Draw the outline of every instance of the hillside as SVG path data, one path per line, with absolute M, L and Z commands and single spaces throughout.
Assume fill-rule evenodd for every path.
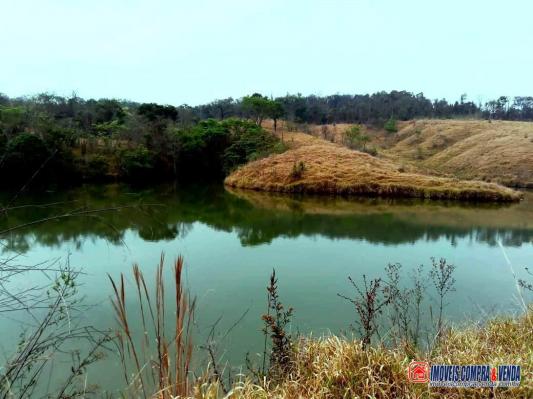
M 387 160 L 377 158 L 361 152 L 348 149 L 336 144 L 310 137 L 307 141 L 298 132 L 295 136 L 287 133 L 286 142 L 294 148 L 283 153 L 252 162 L 238 169 L 226 178 L 225 184 L 231 187 L 276 192 L 297 192 L 331 194 L 342 194 L 395 197 L 410 197 L 440 199 L 451 199 L 481 201 L 519 201 L 520 194 L 510 189 L 494 184 L 476 181 L 463 181 L 453 178 L 444 178 L 404 172 L 395 164 Z
M 364 132 L 371 139 L 367 146 L 378 149 L 379 157 L 391 160 L 407 169 L 427 174 L 450 176 L 471 180 L 480 180 L 497 183 L 511 187 L 533 187 L 533 123 L 528 122 L 470 120 L 416 120 L 398 123 L 399 132 L 391 134 L 379 129 L 363 128 Z M 316 137 L 343 144 L 343 132 L 352 125 L 345 124 L 319 126 L 315 125 L 298 126 L 303 130 Z
M 411 162 L 422 168 L 442 173 L 448 173 L 463 179 L 475 179 L 494 182 L 510 186 L 533 187 L 533 123 L 527 122 L 493 121 L 467 121 L 445 120 L 420 120 L 405 124 L 396 135 L 398 140 L 386 150 L 386 154 L 397 159 Z

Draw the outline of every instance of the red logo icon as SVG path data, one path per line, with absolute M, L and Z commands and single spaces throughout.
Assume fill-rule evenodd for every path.
M 429 373 L 430 375 L 429 366 L 429 362 L 424 362 L 414 361 L 409 364 L 408 373 L 408 378 L 410 382 L 415 383 L 425 383 L 429 382 Z
M 491 370 L 491 375 L 490 377 L 492 382 L 495 382 L 497 379 L 497 371 L 496 367 L 493 367 Z

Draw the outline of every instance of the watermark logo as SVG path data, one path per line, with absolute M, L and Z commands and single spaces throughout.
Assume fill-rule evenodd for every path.
M 452 365 L 434 364 L 430 366 L 428 362 L 412 361 L 408 368 L 408 378 L 411 383 L 429 383 L 429 387 L 515 387 L 520 385 L 521 375 L 521 369 L 519 365 L 500 365 L 496 367 L 492 367 L 489 365 Z
M 413 383 L 428 383 L 429 381 L 430 375 L 429 362 L 414 361 L 409 364 L 408 375 L 409 381 Z

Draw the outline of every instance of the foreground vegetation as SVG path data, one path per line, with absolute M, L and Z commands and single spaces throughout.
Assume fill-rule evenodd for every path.
M 436 307 L 436 334 L 427 337 L 425 350 L 418 340 L 420 324 L 420 305 L 427 287 L 420 266 L 413 289 L 400 288 L 399 283 L 401 264 L 387 266 L 388 281 L 377 279 L 367 281 L 363 275 L 364 285 L 358 284 L 350 279 L 355 289 L 355 298 L 348 300 L 354 304 L 361 338 L 357 339 L 348 336 L 292 337 L 288 329 L 293 310 L 284 306 L 280 300 L 275 272 L 271 276 L 268 288 L 268 311 L 262 318 L 264 322 L 265 347 L 262 364 L 256 366 L 247 360 L 247 372 L 225 378 L 226 368 L 219 365 L 211 343 L 204 347 L 210 359 L 207 370 L 192 378 L 191 364 L 194 348 L 191 339 L 190 322 L 195 310 L 194 301 L 189 300 L 181 278 L 183 261 L 180 257 L 173 267 L 176 291 L 176 332 L 168 338 L 162 325 L 165 308 L 163 292 L 166 284 L 162 278 L 163 257 L 156 273 L 156 300 L 151 299 L 143 276 L 136 265 L 133 270 L 141 313 L 146 314 L 139 339 L 132 338 L 132 326 L 128 324 L 124 277 L 118 286 L 112 281 L 115 292 L 114 304 L 120 326 L 118 333 L 121 344 L 121 359 L 133 358 L 133 372 L 125 374 L 132 376 L 126 395 L 166 399 L 181 397 L 202 398 L 383 398 L 483 398 L 487 397 L 528 398 L 533 391 L 533 308 L 524 309 L 524 314 L 516 318 L 502 318 L 489 320 L 485 324 L 462 327 L 447 327 L 442 316 L 444 300 L 454 288 L 453 272 L 456 267 L 443 260 L 433 262 L 429 277 L 435 286 L 440 302 Z M 408 380 L 407 369 L 412 360 L 427 361 L 433 364 L 487 364 L 493 366 L 505 364 L 519 364 L 522 369 L 520 386 L 511 388 L 431 388 L 426 384 L 414 384 Z M 371 346 L 372 339 L 378 332 L 378 322 L 385 307 L 389 307 L 392 324 L 387 339 L 381 339 Z M 154 335 L 158 351 L 147 352 L 148 341 L 143 345 L 144 337 Z M 154 325 L 147 328 L 150 313 Z M 141 351 L 143 362 L 139 361 Z
M 447 331 L 439 345 L 430 353 L 418 353 L 407 345 L 394 348 L 381 346 L 364 349 L 360 341 L 342 337 L 303 338 L 296 343 L 294 353 L 294 367 L 291 373 L 275 383 L 267 381 L 263 386 L 246 379 L 236 383 L 228 397 L 235 398 L 376 398 L 384 399 L 409 398 L 529 398 L 533 391 L 533 338 L 532 333 L 533 309 L 526 315 L 517 319 L 500 319 L 489 321 L 486 325 L 460 329 L 454 328 Z M 520 364 L 523 369 L 521 385 L 516 388 L 477 388 L 430 388 L 425 384 L 413 384 L 408 381 L 407 369 L 411 360 L 429 361 L 434 364 Z M 198 387 L 192 397 L 199 398 L 216 398 L 220 394 L 217 384 Z
M 94 382 L 87 384 L 88 371 L 107 354 L 116 353 L 123 369 L 124 383 L 117 382 L 119 397 L 171 399 L 176 398 L 338 398 L 342 397 L 403 398 L 482 398 L 487 397 L 528 398 L 533 391 L 533 308 L 526 306 L 522 290 L 533 290 L 529 281 L 517 280 L 524 313 L 515 317 L 492 319 L 478 325 L 451 327 L 444 316 L 449 296 L 455 289 L 454 266 L 443 259 L 433 260 L 427 274 L 421 264 L 408 279 L 413 286 L 404 286 L 405 275 L 400 264 L 388 264 L 385 278 L 349 278 L 351 293 L 338 295 L 354 306 L 353 334 L 316 337 L 291 334 L 292 309 L 282 303 L 275 271 L 271 275 L 267 290 L 267 312 L 263 315 L 265 344 L 261 361 L 255 363 L 246 358 L 246 369 L 236 373 L 228 366 L 220 363 L 213 340 L 215 323 L 205 344 L 197 343 L 193 331 L 196 303 L 184 285 L 183 258 L 177 258 L 172 267 L 172 278 L 166 279 L 164 256 L 155 269 L 154 285 L 134 264 L 132 278 L 110 276 L 113 292 L 112 301 L 118 325 L 115 331 L 97 331 L 89 327 L 78 327 L 80 305 L 76 298 L 76 274 L 64 268 L 57 269 L 59 276 L 47 293 L 51 305 L 41 316 L 36 312 L 37 330 L 29 328 L 15 352 L 0 375 L 0 396 L 5 397 L 32 397 L 33 393 L 48 392 L 47 397 L 68 398 L 98 396 L 101 392 Z M 511 388 L 430 388 L 425 384 L 413 384 L 407 380 L 407 367 L 412 360 L 427 361 L 433 364 L 486 364 L 490 365 L 519 364 L 522 370 L 520 386 Z M 62 359 L 61 364 L 70 369 L 64 378 L 49 380 L 47 372 L 55 359 Z M 76 343 L 81 339 L 90 343 L 87 355 L 81 355 Z M 206 368 L 198 367 L 193 361 L 203 354 L 209 359 Z M 27 311 L 26 303 L 13 302 Z M 72 342 L 74 349 L 68 348 L 65 342 Z M 35 296 L 37 306 L 44 304 Z M 72 354 L 72 364 L 67 360 Z

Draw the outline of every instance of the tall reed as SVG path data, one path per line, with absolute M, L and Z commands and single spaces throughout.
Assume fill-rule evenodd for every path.
M 155 303 L 152 299 L 154 292 L 149 290 L 144 276 L 138 265 L 134 265 L 132 270 L 135 284 L 137 300 L 130 304 L 140 315 L 140 326 L 132 324 L 127 306 L 128 300 L 123 273 L 118 284 L 109 276 L 114 292 L 112 301 L 119 327 L 117 333 L 119 352 L 128 389 L 136 396 L 153 397 L 153 391 L 156 398 L 167 399 L 190 395 L 192 386 L 191 367 L 193 352 L 193 344 L 191 330 L 194 321 L 195 299 L 191 300 L 188 292 L 184 289 L 182 280 L 183 266 L 183 257 L 178 257 L 173 266 L 175 308 L 171 310 L 175 313 L 175 322 L 172 333 L 165 326 L 165 316 L 169 310 L 166 301 L 165 293 L 164 254 L 162 254 L 156 270 L 155 283 Z

